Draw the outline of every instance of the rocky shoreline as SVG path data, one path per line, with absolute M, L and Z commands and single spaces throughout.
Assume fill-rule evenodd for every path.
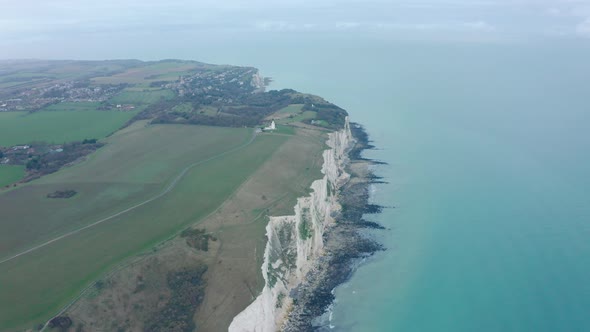
M 351 276 L 359 261 L 377 252 L 385 249 L 381 244 L 363 234 L 362 230 L 367 228 L 380 229 L 385 228 L 377 223 L 363 219 L 364 214 L 380 213 L 383 207 L 369 203 L 370 196 L 369 191 L 371 185 L 377 183 L 383 183 L 382 179 L 374 174 L 370 169 L 370 165 L 381 164 L 381 162 L 370 160 L 362 157 L 362 151 L 374 148 L 370 143 L 368 136 L 364 128 L 358 124 L 351 124 L 351 131 L 355 141 L 355 145 L 349 152 L 350 163 L 346 170 L 351 176 L 350 180 L 342 187 L 338 197 L 342 208 L 339 215 L 335 217 L 335 224 L 327 230 L 324 236 L 324 253 L 315 263 L 306 276 L 305 281 L 296 288 L 292 290 L 290 295 L 293 299 L 293 305 L 282 329 L 286 331 L 317 331 L 330 330 L 329 321 L 325 316 L 334 300 L 333 290 L 339 285 L 347 281 Z
M 311 186 L 310 195 L 299 198 L 292 215 L 270 217 L 266 229 L 267 240 L 262 267 L 262 274 L 266 284 L 254 302 L 232 319 L 229 332 L 262 331 L 311 331 L 329 328 L 329 320 L 324 318 L 334 300 L 333 289 L 348 280 L 360 261 L 376 252 L 384 249 L 382 245 L 367 236 L 363 231 L 368 228 L 384 228 L 377 223 L 365 220 L 363 215 L 380 213 L 383 207 L 369 203 L 371 185 L 383 181 L 369 169 L 377 162 L 362 158 L 362 151 L 373 148 L 363 127 L 357 124 L 350 124 L 347 118 L 342 129 L 328 134 L 327 148 L 323 153 L 322 178 L 314 181 Z

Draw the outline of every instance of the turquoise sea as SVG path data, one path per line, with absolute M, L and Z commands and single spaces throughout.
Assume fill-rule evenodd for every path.
M 332 323 L 335 331 L 469 332 L 546 331 L 590 331 L 590 60 L 590 44 L 560 42 L 485 44 L 470 43 L 400 42 L 348 36 L 333 38 L 285 33 L 258 40 L 247 38 L 185 48 L 154 49 L 150 53 L 154 59 L 173 56 L 212 62 L 251 65 L 261 69 L 262 74 L 275 78 L 273 88 L 287 87 L 320 95 L 348 110 L 353 120 L 366 126 L 378 149 L 367 153 L 367 157 L 386 161 L 390 165 L 377 167 L 376 172 L 385 177 L 389 184 L 375 186 L 373 199 L 376 203 L 395 207 L 368 218 L 381 222 L 389 230 L 368 232 L 389 248 L 362 263 L 350 281 L 337 289 Z
M 368 152 L 366 156 L 389 162 L 388 166 L 377 167 L 376 171 L 391 183 L 374 187 L 374 202 L 393 207 L 370 219 L 377 220 L 390 229 L 371 233 L 389 248 L 363 263 L 349 282 L 337 289 L 332 324 L 339 331 L 590 331 L 590 60 L 590 49 L 580 44 L 469 44 L 401 43 L 370 40 L 352 43 L 337 40 L 330 43 L 300 40 L 228 57 L 228 61 L 254 65 L 275 79 L 274 87 L 289 87 L 321 95 L 347 109 L 353 120 L 364 124 L 379 149 Z

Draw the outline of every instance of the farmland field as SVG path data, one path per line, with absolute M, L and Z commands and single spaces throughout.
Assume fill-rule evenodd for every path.
M 111 103 L 125 104 L 149 104 L 157 102 L 163 99 L 170 99 L 174 97 L 173 91 L 164 89 L 162 90 L 149 90 L 144 91 L 134 91 L 126 90 L 112 98 L 110 100 Z
M 0 165 L 0 188 L 7 185 L 18 181 L 23 178 L 25 174 L 23 166 L 4 165 Z
M 9 146 L 37 141 L 60 144 L 66 142 L 82 140 L 86 138 L 102 138 L 117 130 L 137 113 L 133 112 L 107 111 L 86 110 L 80 111 L 61 110 L 61 105 L 52 106 L 52 112 L 38 112 L 30 114 L 26 112 L 0 112 L 0 146 Z
M 43 111 L 95 111 L 101 104 L 97 102 L 62 102 L 54 105 L 50 105 L 44 108 Z
M 146 249 L 171 236 L 187 225 L 195 222 L 212 212 L 226 199 L 289 138 L 280 136 L 260 136 L 249 144 L 252 131 L 248 129 L 170 125 L 146 126 L 139 122 L 107 139 L 110 144 L 98 152 L 87 162 L 43 178 L 19 189 L 0 195 L 0 209 L 9 216 L 0 236 L 0 256 L 5 257 L 64 233 L 100 219 L 162 193 L 165 189 L 187 166 L 202 161 L 190 168 L 171 191 L 148 203 L 126 213 L 2 264 L 0 271 L 0 285 L 10 285 L 0 295 L 0 330 L 29 327 L 42 322 L 53 314 L 91 281 L 127 257 Z M 71 199 L 51 200 L 44 197 L 48 192 L 66 189 L 76 190 L 80 193 Z
M 122 83 L 137 84 L 148 87 L 150 82 L 159 81 L 173 81 L 177 79 L 179 75 L 184 75 L 188 72 L 200 68 L 204 68 L 203 64 L 196 63 L 192 62 L 184 63 L 181 61 L 163 61 L 145 66 L 129 69 L 121 73 L 109 76 L 93 78 L 93 82 L 97 84 L 120 84 Z

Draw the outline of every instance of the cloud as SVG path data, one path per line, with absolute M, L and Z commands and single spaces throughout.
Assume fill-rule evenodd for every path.
M 349 29 L 356 29 L 362 26 L 362 23 L 358 22 L 338 22 L 335 24 L 335 28 L 340 29 L 346 30 Z
M 533 38 L 553 37 L 580 38 L 589 36 L 590 0 L 279 0 L 167 0 L 104 0 L 100 1 L 80 0 L 57 0 L 35 1 L 35 6 L 30 5 L 31 1 L 0 0 L 0 40 L 5 41 L 24 40 L 41 37 L 69 42 L 74 45 L 81 39 L 92 38 L 97 35 L 112 35 L 113 40 L 127 41 L 142 31 L 157 33 L 172 39 L 180 33 L 209 35 L 243 33 L 247 36 L 253 36 L 257 33 L 277 32 L 326 33 L 345 36 L 349 33 L 368 34 L 379 37 L 413 39 L 459 39 L 463 36 L 475 40 L 482 39 L 529 40 Z
M 446 22 L 426 22 L 422 23 L 398 22 L 374 22 L 368 21 L 364 22 L 358 21 L 336 22 L 306 23 L 302 23 L 282 21 L 259 21 L 254 23 L 254 27 L 259 30 L 268 31 L 307 31 L 311 32 L 318 31 L 332 31 L 351 30 L 371 32 L 411 31 L 450 32 L 491 32 L 496 30 L 496 27 L 484 21 Z
M 492 31 L 496 30 L 496 27 L 484 21 L 478 21 L 474 22 L 469 22 L 463 23 L 463 26 L 474 30 L 485 31 Z
M 318 25 L 313 23 L 293 23 L 285 21 L 259 21 L 254 24 L 256 29 L 267 31 L 307 31 L 312 30 L 318 27 Z
M 590 38 L 590 17 L 589 17 L 577 25 L 576 30 L 577 34 L 583 37 L 585 37 Z
M 406 30 L 429 31 L 434 31 L 449 32 L 453 31 L 458 32 L 466 32 L 471 31 L 488 32 L 495 31 L 496 27 L 484 21 L 467 21 L 465 22 L 441 22 L 419 23 L 383 23 L 371 24 L 370 27 L 388 30 Z

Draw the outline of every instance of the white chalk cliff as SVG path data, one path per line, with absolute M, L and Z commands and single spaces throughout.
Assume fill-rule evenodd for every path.
M 323 252 L 323 236 L 325 231 L 334 221 L 333 217 L 340 209 L 340 205 L 337 200 L 337 194 L 341 186 L 348 182 L 349 176 L 345 171 L 345 167 L 348 162 L 348 150 L 354 144 L 347 117 L 344 129 L 329 134 L 327 145 L 331 148 L 324 151 L 323 156 L 324 161 L 322 169 L 323 178 L 313 182 L 311 186 L 312 191 L 309 196 L 299 198 L 294 210 L 296 214 L 288 216 L 271 217 L 266 229 L 266 233 L 268 240 L 265 250 L 262 271 L 265 283 L 262 293 L 243 311 L 234 318 L 229 328 L 229 332 L 269 332 L 279 330 L 289 311 L 292 301 L 289 295 L 291 291 L 301 283 L 312 265 Z

